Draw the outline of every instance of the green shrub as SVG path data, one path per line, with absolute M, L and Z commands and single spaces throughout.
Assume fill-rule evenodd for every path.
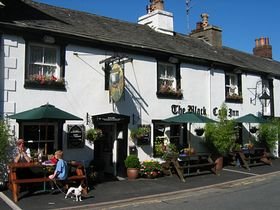
M 217 154 L 226 156 L 230 150 L 236 146 L 235 139 L 235 131 L 234 129 L 235 125 L 234 121 L 230 120 L 227 119 L 227 115 L 228 111 L 226 104 L 222 104 L 218 117 L 220 122 L 216 123 L 207 123 L 205 127 L 205 135 L 206 143 L 208 147 L 211 151 L 212 152 Z
M 5 162 L 6 159 L 7 161 L 8 155 L 7 156 L 8 151 L 7 150 L 9 146 L 9 128 L 7 124 L 3 121 L 0 121 L 0 160 L 4 162 Z
M 262 146 L 266 148 L 270 153 L 276 145 L 277 141 L 278 141 L 278 137 L 280 134 L 280 121 L 277 119 L 275 119 L 267 123 L 260 124 L 259 129 L 259 138 L 260 146 Z
M 126 168 L 137 168 L 139 169 L 141 165 L 140 164 L 139 158 L 135 155 L 129 155 L 125 160 L 125 164 Z

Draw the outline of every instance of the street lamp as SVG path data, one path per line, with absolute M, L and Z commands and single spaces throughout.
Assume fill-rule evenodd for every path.
M 265 90 L 263 93 L 259 98 L 262 105 L 262 114 L 264 117 L 264 110 L 268 105 L 271 98 L 267 93 Z

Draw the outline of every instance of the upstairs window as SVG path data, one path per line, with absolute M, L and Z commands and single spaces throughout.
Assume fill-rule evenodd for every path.
M 225 92 L 226 102 L 241 103 L 242 103 L 242 97 L 241 74 L 234 74 L 226 73 L 225 76 Z
M 180 88 L 180 79 L 179 69 L 176 64 L 167 63 L 159 62 L 158 65 L 158 74 L 157 78 L 158 86 L 157 95 L 158 97 L 177 98 L 182 98 L 182 92 Z
M 45 45 L 30 43 L 27 49 L 27 61 L 25 77 L 25 87 L 44 88 L 50 88 L 54 87 L 58 88 L 61 87 L 65 88 L 65 83 L 62 72 L 61 62 L 60 47 L 51 45 Z

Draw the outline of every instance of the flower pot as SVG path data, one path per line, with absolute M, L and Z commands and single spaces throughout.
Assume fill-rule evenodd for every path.
M 139 173 L 139 169 L 135 168 L 127 168 L 127 176 L 129 180 L 132 180 L 138 178 Z

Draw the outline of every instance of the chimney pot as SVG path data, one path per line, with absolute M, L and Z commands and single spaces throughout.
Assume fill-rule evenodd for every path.
M 267 58 L 272 59 L 272 47 L 269 43 L 269 38 L 267 37 L 262 37 L 258 39 L 255 39 L 255 48 L 253 48 L 253 53 L 254 55 Z
M 202 23 L 202 27 L 204 28 L 208 26 L 208 19 L 209 15 L 207 13 L 203 13 L 202 15 L 201 13 Z

